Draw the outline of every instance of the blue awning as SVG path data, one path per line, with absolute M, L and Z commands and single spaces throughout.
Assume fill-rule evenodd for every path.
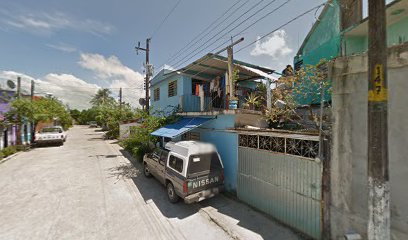
M 183 134 L 202 125 L 203 124 L 212 119 L 212 118 L 193 117 L 195 118 L 183 118 L 178 121 L 178 122 L 168 125 L 165 126 L 151 133 L 151 135 L 162 137 L 174 138 Z

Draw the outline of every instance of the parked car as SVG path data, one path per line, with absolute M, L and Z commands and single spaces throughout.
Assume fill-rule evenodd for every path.
M 50 127 L 45 127 L 40 130 L 35 136 L 34 143 L 38 145 L 51 144 L 56 144 L 63 145 L 67 138 L 67 134 L 66 134 L 61 126 L 52 126 Z
M 194 141 L 181 141 L 176 143 L 172 142 L 166 144 L 165 149 L 157 148 L 151 153 L 145 155 L 143 160 L 144 174 L 147 177 L 153 176 L 161 182 L 166 187 L 168 197 L 170 202 L 175 203 L 181 198 L 187 203 L 199 202 L 205 199 L 210 198 L 224 190 L 224 170 L 222 161 L 215 147 L 211 144 Z
M 90 121 L 89 123 L 89 127 L 93 128 L 97 128 L 98 126 L 97 122 L 95 121 Z

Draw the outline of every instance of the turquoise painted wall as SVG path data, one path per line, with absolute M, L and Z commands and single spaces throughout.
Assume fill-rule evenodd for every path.
M 391 25 L 387 26 L 387 44 L 389 47 L 394 45 L 398 45 L 408 41 L 408 16 Z M 364 36 L 345 36 L 344 41 L 344 46 L 345 52 L 347 56 L 351 55 L 358 54 L 368 51 L 368 34 Z
M 397 45 L 408 41 L 408 16 L 407 16 L 400 21 L 392 25 L 388 26 L 388 34 L 387 38 L 388 46 Z
M 298 62 L 303 61 L 303 66 L 318 64 L 322 59 L 330 60 L 340 55 L 341 51 L 340 13 L 340 8 L 337 0 L 334 0 L 321 18 L 317 26 L 315 27 L 301 50 L 299 55 L 295 57 L 294 62 L 295 66 Z M 296 102 L 300 105 L 304 105 L 314 103 L 320 103 L 320 98 L 312 96 L 312 93 L 317 93 L 318 91 L 317 87 L 310 85 L 309 81 L 303 81 L 300 86 L 308 92 L 294 95 Z M 326 101 L 331 99 L 329 98 L 325 98 Z
M 235 194 L 237 185 L 237 177 L 238 155 L 238 138 L 236 133 L 231 133 L 226 131 L 226 129 L 234 127 L 235 119 L 236 115 L 218 115 L 217 118 L 210 121 L 203 125 L 199 128 L 192 132 L 199 132 L 200 134 L 201 141 L 207 142 L 211 143 L 215 145 L 222 159 L 224 165 L 225 185 L 226 190 Z
M 340 52 L 341 35 L 340 32 L 340 8 L 337 0 L 334 0 L 332 4 L 321 17 L 320 21 L 313 31 L 306 43 L 304 45 L 298 59 L 295 59 L 295 63 L 299 60 L 303 60 L 304 64 L 317 64 L 322 58 L 331 59 L 338 56 Z

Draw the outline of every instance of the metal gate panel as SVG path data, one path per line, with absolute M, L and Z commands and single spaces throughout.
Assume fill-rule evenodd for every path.
M 237 194 L 239 198 L 258 209 L 267 213 L 286 224 L 316 239 L 321 239 L 321 190 L 322 168 L 321 163 L 314 160 L 298 156 L 277 153 L 253 148 L 239 147 L 238 152 L 239 159 L 238 164 Z

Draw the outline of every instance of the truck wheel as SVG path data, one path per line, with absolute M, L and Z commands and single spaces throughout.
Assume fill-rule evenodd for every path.
M 151 174 L 146 163 L 145 162 L 144 166 L 143 170 L 144 168 L 144 173 L 145 177 L 146 177 L 150 178 L 151 176 Z
M 170 181 L 167 185 L 167 192 L 169 200 L 172 203 L 177 203 L 179 199 L 179 197 L 176 193 L 173 185 Z

